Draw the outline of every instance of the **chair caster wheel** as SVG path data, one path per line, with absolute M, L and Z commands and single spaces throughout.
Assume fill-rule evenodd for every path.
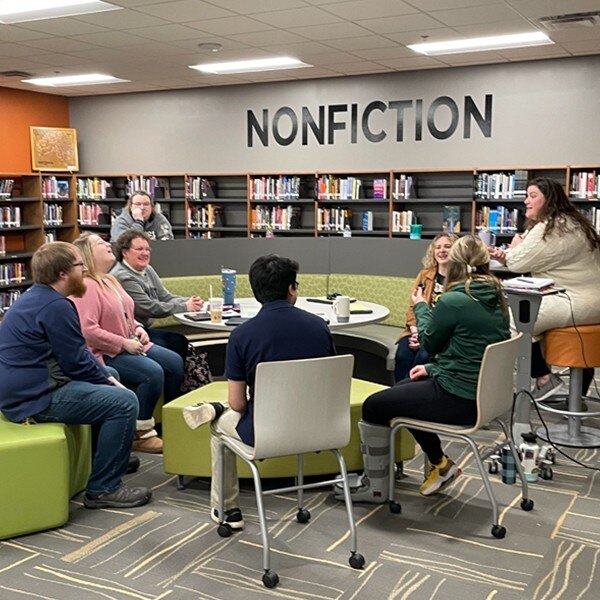
M 217 532 L 220 537 L 226 538 L 231 536 L 232 534 L 232 529 L 230 525 L 225 523 L 224 524 L 220 524 L 218 527 Z
M 553 471 L 551 467 L 547 466 L 547 467 L 543 468 L 540 473 L 540 477 L 544 480 L 552 480 L 553 478 Z
M 492 534 L 495 538 L 499 539 L 503 539 L 505 537 L 506 533 L 506 529 L 504 526 L 498 525 L 494 525 L 492 528 Z
M 302 524 L 308 523 L 309 522 L 311 517 L 311 513 L 306 509 L 300 509 L 297 514 L 296 517 L 298 522 Z
M 488 463 L 488 470 L 489 474 L 498 474 L 499 470 L 498 463 L 495 461 Z
M 398 503 L 393 501 L 389 503 L 389 508 L 390 512 L 394 514 L 397 514 L 401 513 L 401 505 Z
M 264 586 L 270 589 L 275 588 L 279 582 L 279 578 L 276 572 L 268 571 L 263 575 L 262 580 Z
M 349 561 L 349 563 L 352 568 L 357 569 L 361 569 L 364 567 L 365 563 L 365 558 L 359 553 L 354 553 L 350 556 Z
M 521 503 L 520 504 L 521 509 L 525 511 L 530 511 L 533 509 L 534 505 L 534 501 L 530 499 L 522 499 Z

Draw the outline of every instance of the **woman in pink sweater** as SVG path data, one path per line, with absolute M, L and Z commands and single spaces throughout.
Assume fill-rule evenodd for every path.
M 147 332 L 134 318 L 134 302 L 115 278 L 108 274 L 115 261 L 111 246 L 95 234 L 85 233 L 74 242 L 81 252 L 87 270 L 85 281 L 88 289 L 82 298 L 72 298 L 78 311 L 84 336 L 91 350 L 100 361 L 117 370 L 123 383 L 135 390 L 139 403 L 139 415 L 133 449 L 144 452 L 158 453 L 162 451 L 162 442 L 154 429 L 153 411 L 164 387 L 165 402 L 169 401 L 179 396 L 184 370 L 182 358 L 174 352 L 150 342 Z

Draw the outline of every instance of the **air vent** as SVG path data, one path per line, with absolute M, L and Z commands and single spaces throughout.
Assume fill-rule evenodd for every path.
M 0 71 L 0 78 L 29 78 L 32 76 L 30 73 L 22 71 L 14 70 L 11 70 L 7 71 Z
M 588 12 L 572 13 L 568 14 L 542 17 L 537 20 L 543 27 L 549 31 L 557 31 L 579 27 L 591 27 L 600 25 L 600 11 L 592 11 Z

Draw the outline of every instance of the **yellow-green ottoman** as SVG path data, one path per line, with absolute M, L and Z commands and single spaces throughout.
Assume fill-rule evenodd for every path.
M 53 423 L 26 425 L 11 423 L 0 415 L 0 515 L 0 539 L 9 538 L 63 525 L 69 518 L 69 499 L 85 487 L 91 467 L 91 435 L 89 426 L 78 426 Z
M 204 426 L 192 431 L 185 423 L 182 413 L 184 407 L 201 402 L 223 401 L 227 399 L 227 382 L 219 381 L 210 384 L 187 394 L 163 406 L 163 455 L 165 472 L 180 475 L 180 486 L 183 482 L 183 476 L 211 477 L 210 434 L 210 427 Z M 352 430 L 350 444 L 342 450 L 349 471 L 362 470 L 363 464 L 360 448 L 360 439 L 357 424 L 361 416 L 361 410 L 364 400 L 371 394 L 386 388 L 385 386 L 353 378 L 351 392 L 351 410 Z M 297 461 L 295 456 L 271 459 L 257 464 L 262 477 L 271 478 L 295 476 L 297 471 Z M 319 475 L 339 472 L 339 467 L 334 456 L 328 452 L 305 454 L 304 466 L 306 475 Z M 398 439 L 397 461 L 403 461 L 415 457 L 415 442 L 411 435 L 403 429 Z M 252 477 L 250 470 L 244 462 L 238 459 L 239 477 Z

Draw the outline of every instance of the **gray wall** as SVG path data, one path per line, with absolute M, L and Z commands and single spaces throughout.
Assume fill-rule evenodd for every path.
M 119 95 L 71 98 L 71 125 L 78 130 L 82 172 L 95 173 L 217 173 L 299 171 L 413 169 L 589 164 L 600 164 L 600 121 L 597 108 L 600 89 L 600 56 L 574 58 L 305 81 Z M 385 128 L 389 135 L 381 143 L 368 142 L 359 134 L 357 144 L 351 144 L 348 132 L 337 132 L 334 145 L 318 145 L 313 139 L 304 147 L 299 138 L 286 148 L 271 141 L 269 147 L 247 147 L 246 114 L 250 108 L 258 115 L 267 107 L 272 115 L 281 106 L 290 106 L 299 116 L 304 105 L 315 115 L 319 105 L 358 103 L 360 111 L 373 100 L 387 101 L 423 98 L 426 109 L 437 96 L 451 96 L 461 107 L 464 96 L 471 96 L 482 111 L 485 94 L 493 94 L 492 136 L 486 139 L 475 125 L 470 139 L 462 139 L 462 115 L 458 131 L 447 140 L 436 139 L 424 131 L 423 141 L 414 141 L 414 110 L 406 111 L 405 142 L 395 141 L 395 112 L 374 113 L 371 119 L 373 129 Z M 445 112 L 440 109 L 437 123 L 443 129 Z
M 153 242 L 152 265 L 162 277 L 219 274 L 222 266 L 235 269 L 240 273 L 247 273 L 252 262 L 261 255 L 275 253 L 300 261 L 300 273 L 345 273 L 368 274 L 414 277 L 422 266 L 421 261 L 429 244 L 429 240 L 341 238 L 321 238 L 317 239 L 297 238 L 250 239 L 246 238 L 231 238 L 206 240 L 180 240 Z

